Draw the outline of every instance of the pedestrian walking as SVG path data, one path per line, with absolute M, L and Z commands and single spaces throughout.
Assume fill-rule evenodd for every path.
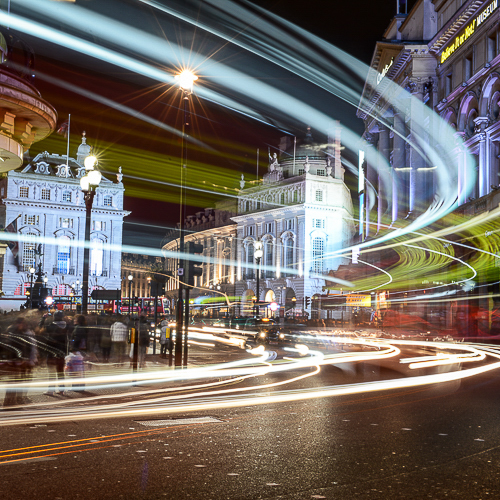
M 20 316 L 15 321 L 13 325 L 7 329 L 5 333 L 0 335 L 0 374 L 7 376 L 10 382 L 16 383 L 28 380 L 31 376 L 31 372 L 37 361 L 37 352 L 36 339 L 25 318 Z M 25 403 L 25 392 L 22 388 L 7 388 L 4 399 L 4 407 L 19 405 Z
M 74 347 L 72 347 L 69 355 L 65 359 L 65 371 L 68 377 L 79 378 L 84 378 L 84 358 L 80 352 Z M 83 391 L 85 386 L 82 382 L 77 384 L 73 384 L 72 388 L 76 391 L 79 392 Z
M 112 356 L 116 359 L 118 363 L 124 363 L 126 359 L 127 355 L 128 337 L 128 332 L 127 319 L 121 316 L 118 316 L 115 322 L 111 326 L 110 333 L 111 337 L 111 341 L 112 349 L 111 347 Z
M 166 358 L 167 350 L 169 350 L 169 345 L 171 341 L 171 332 L 168 326 L 168 322 L 164 319 L 161 323 L 160 338 L 160 354 L 162 358 Z
M 65 376 L 64 372 L 65 358 L 67 354 L 68 344 L 68 326 L 66 322 L 62 311 L 57 311 L 54 315 L 54 320 L 46 325 L 47 362 L 49 374 L 49 378 L 52 382 L 55 378 L 59 382 L 64 381 Z M 47 395 L 54 395 L 55 384 L 48 386 Z M 64 383 L 59 383 L 59 389 L 55 391 L 58 394 L 64 394 Z
M 138 354 L 139 364 L 139 368 L 144 368 L 147 351 L 150 342 L 149 331 L 147 320 L 145 316 L 141 316 L 139 320 L 138 326 L 138 330 L 137 334 L 139 335 L 138 339 L 139 349 Z

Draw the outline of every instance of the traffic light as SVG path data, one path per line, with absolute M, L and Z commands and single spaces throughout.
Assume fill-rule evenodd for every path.
M 194 286 L 194 278 L 197 276 L 202 276 L 203 272 L 201 267 L 202 263 L 198 261 L 193 260 L 189 257 L 186 257 L 184 266 L 185 270 L 185 283 L 189 286 Z M 204 245 L 190 241 L 186 243 L 186 253 L 191 255 L 203 253 L 203 246 Z
M 306 295 L 305 300 L 305 309 L 308 309 L 310 305 L 310 297 L 307 297 Z

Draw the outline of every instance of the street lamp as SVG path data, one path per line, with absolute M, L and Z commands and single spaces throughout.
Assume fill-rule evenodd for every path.
M 256 263 L 257 267 L 256 290 L 256 298 L 255 315 L 258 316 L 259 314 L 260 286 L 260 264 L 262 256 L 263 256 L 262 243 L 261 241 L 256 241 L 254 245 L 255 250 L 254 251 L 254 256 Z
M 85 194 L 84 199 L 85 199 L 86 213 L 85 236 L 84 258 L 83 267 L 82 294 L 82 314 L 86 315 L 88 311 L 89 271 L 90 241 L 91 221 L 91 214 L 94 196 L 97 188 L 101 181 L 101 173 L 93 168 L 98 161 L 95 156 L 87 156 L 84 161 L 86 171 L 86 175 L 80 178 L 80 185 L 82 190 Z
M 129 296 L 128 313 L 130 317 L 131 311 L 131 301 L 132 289 L 132 285 L 133 275 L 131 274 L 129 274 L 127 278 L 128 278 L 129 284 Z
M 175 366 L 179 368 L 182 364 L 182 345 L 183 327 L 184 307 L 186 308 L 186 312 L 184 344 L 184 361 L 187 365 L 188 310 L 189 312 L 189 288 L 186 289 L 186 300 L 184 305 L 183 300 L 183 287 L 182 282 L 185 275 L 184 271 L 185 265 L 183 254 L 184 254 L 184 241 L 185 199 L 186 194 L 184 185 L 185 181 L 187 165 L 187 127 L 189 126 L 188 111 L 189 97 L 193 91 L 193 84 L 198 78 L 194 73 L 186 69 L 176 76 L 182 94 L 183 104 L 183 120 L 182 131 L 181 154 L 180 189 L 180 199 L 179 244 L 178 275 L 179 275 L 178 288 L 177 316 L 176 329 L 175 354 Z
M 33 281 L 36 270 L 34 267 L 30 267 L 29 269 L 30 275 L 30 309 L 33 309 Z

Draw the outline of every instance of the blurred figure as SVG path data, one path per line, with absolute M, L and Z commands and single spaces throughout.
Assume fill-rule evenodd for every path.
M 109 363 L 110 351 L 111 353 L 112 342 L 110 332 L 110 327 L 109 323 L 106 318 L 101 318 L 100 333 L 100 339 L 99 343 L 104 363 Z
M 161 323 L 160 338 L 160 354 L 162 358 L 166 358 L 166 354 L 168 349 L 169 349 L 170 337 L 170 329 L 168 326 L 168 321 L 164 319 Z
M 73 346 L 69 355 L 65 359 L 65 372 L 69 377 L 80 378 L 84 378 L 84 359 L 81 353 Z M 72 387 L 75 391 L 79 392 L 83 392 L 85 385 L 82 383 L 78 384 L 74 384 Z
M 71 349 L 75 349 L 79 351 L 83 356 L 87 350 L 88 341 L 88 337 L 87 322 L 85 316 L 79 314 L 76 318 L 76 322 L 75 326 L 73 330 L 71 341 Z
M 141 316 L 139 320 L 138 327 L 138 340 L 139 348 L 138 355 L 139 367 L 144 369 L 145 365 L 145 360 L 150 341 L 148 324 L 145 316 Z
M 9 376 L 13 382 L 30 379 L 31 372 L 37 361 L 37 351 L 35 338 L 33 333 L 29 328 L 25 318 L 19 316 L 11 327 L 9 327 L 6 333 L 0 335 L 0 372 Z M 25 399 L 23 390 L 14 389 L 7 389 L 4 400 L 4 407 L 23 404 Z
M 47 353 L 47 365 L 49 373 L 49 379 L 53 380 L 56 378 L 63 381 L 65 377 L 64 373 L 65 359 L 67 354 L 68 342 L 68 328 L 67 324 L 64 320 L 64 316 L 62 311 L 57 311 L 54 315 L 54 321 L 47 324 L 45 329 L 46 333 Z M 45 394 L 50 395 L 54 394 L 54 386 L 49 386 L 48 390 Z M 59 384 L 59 391 L 55 392 L 59 394 L 64 394 L 64 384 Z
M 112 356 L 120 363 L 124 363 L 126 359 L 126 355 L 128 342 L 128 333 L 127 320 L 121 316 L 118 316 L 116 322 L 112 323 L 110 331 L 112 350 Z

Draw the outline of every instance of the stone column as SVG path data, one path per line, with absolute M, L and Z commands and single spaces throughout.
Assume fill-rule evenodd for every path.
M 406 131 L 404 115 L 397 111 L 394 116 L 394 141 L 392 173 L 392 221 L 395 222 L 399 218 L 401 211 L 404 207 L 404 185 L 402 181 L 402 177 L 398 170 L 406 168 L 406 152 L 405 145 Z
M 379 157 L 379 163 L 377 183 L 378 183 L 377 204 L 377 233 L 380 231 L 382 223 L 382 219 L 388 207 L 389 198 L 392 187 L 389 183 L 390 170 L 389 161 L 390 156 L 389 139 L 389 129 L 383 125 L 379 125 L 379 139 L 378 148 L 380 156 Z
M 490 144 L 485 131 L 489 124 L 489 117 L 478 117 L 474 120 L 475 130 L 479 139 L 479 153 L 478 158 L 479 162 L 478 171 L 478 189 L 479 197 L 485 196 L 489 192 L 491 183 L 490 174 L 490 157 L 489 148 Z
M 424 181 L 423 176 L 419 176 L 419 169 L 425 168 L 425 159 L 420 153 L 420 142 L 424 139 L 423 118 L 423 95 L 424 91 L 423 84 L 419 79 L 411 81 L 409 87 L 412 97 L 410 104 L 410 112 L 411 120 L 410 124 L 411 130 L 411 140 L 412 144 L 410 154 L 409 201 L 409 214 L 416 211 L 424 211 L 423 194 Z
M 466 149 L 463 144 L 464 132 L 457 132 L 454 134 L 456 139 L 457 163 L 458 177 L 457 190 L 458 206 L 462 205 L 467 201 L 466 184 L 467 180 L 466 159 Z
M 367 146 L 365 151 L 366 155 L 366 166 L 365 189 L 365 238 L 376 232 L 370 223 L 374 221 L 375 218 L 372 212 L 376 204 L 376 190 L 378 186 L 377 172 L 375 167 L 376 151 L 375 147 L 378 141 L 378 134 L 365 133 L 365 138 L 367 142 Z

